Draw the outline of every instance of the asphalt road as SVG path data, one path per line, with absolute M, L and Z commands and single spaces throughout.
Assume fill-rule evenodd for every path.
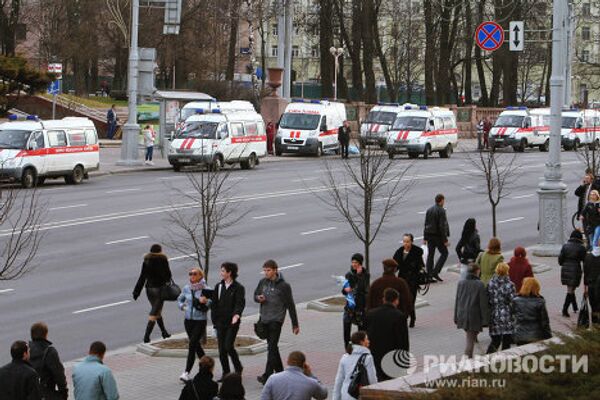
M 159 171 L 96 177 L 79 186 L 67 186 L 60 182 L 47 184 L 41 190 L 41 197 L 47 204 L 45 236 L 37 257 L 37 268 L 20 280 L 0 283 L 0 363 L 8 362 L 10 342 L 28 338 L 30 324 L 40 320 L 48 322 L 51 338 L 64 361 L 83 356 L 92 340 L 102 340 L 112 349 L 136 343 L 142 339 L 149 307 L 144 294 L 134 303 L 131 293 L 140 270 L 143 255 L 154 242 L 167 243 L 169 239 L 166 227 L 170 205 L 186 203 L 175 189 L 187 192 L 191 189 L 185 174 L 168 171 Z M 216 244 L 209 280 L 212 284 L 217 280 L 219 263 L 228 260 L 240 264 L 240 282 L 246 286 L 248 297 L 246 313 L 256 313 L 257 307 L 250 298 L 260 277 L 262 262 L 274 258 L 282 268 L 285 279 L 291 283 L 296 303 L 336 293 L 339 289 L 332 276 L 341 275 L 348 269 L 351 253 L 363 251 L 361 244 L 333 210 L 326 208 L 313 192 L 322 186 L 326 160 L 340 174 L 343 165 L 339 159 L 329 156 L 321 159 L 264 163 L 252 171 L 234 170 L 230 177 L 235 185 L 236 207 L 249 213 Z M 432 203 L 436 193 L 445 193 L 451 232 L 451 249 L 457 243 L 465 218 L 476 217 L 484 245 L 491 235 L 490 207 L 485 197 L 472 192 L 483 185 L 481 179 L 474 176 L 472 166 L 464 153 L 455 153 L 452 158 L 408 161 L 405 157 L 394 159 L 399 169 L 412 165 L 405 178 L 411 189 L 373 245 L 371 264 L 375 276 L 380 274 L 380 260 L 393 256 L 403 232 L 413 232 L 419 244 L 423 228 L 424 212 Z M 510 195 L 500 203 L 498 214 L 498 230 L 505 250 L 518 245 L 533 245 L 537 239 L 538 199 L 535 191 L 542 175 L 547 154 L 533 149 L 516 157 L 522 168 Z M 572 191 L 578 183 L 584 166 L 575 153 L 562 152 L 564 178 L 569 187 L 568 208 L 573 212 L 577 203 Z M 167 248 L 176 282 L 184 284 L 187 278 L 186 271 L 194 262 Z M 168 303 L 163 312 L 168 328 L 175 333 L 183 330 L 182 314 L 173 303 Z M 449 262 L 456 263 L 455 252 L 451 250 Z

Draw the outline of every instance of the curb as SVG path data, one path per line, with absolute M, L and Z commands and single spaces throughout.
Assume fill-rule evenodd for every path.
M 324 300 L 335 298 L 340 298 L 344 296 L 339 295 L 334 296 L 330 296 L 311 301 L 307 303 L 306 308 L 310 310 L 321 312 L 344 312 L 344 305 L 331 305 L 324 302 Z M 415 309 L 421 308 L 429 305 L 428 301 L 421 297 L 417 297 L 415 304 Z
M 546 264 L 540 263 L 531 263 L 532 269 L 534 274 L 540 274 L 551 270 L 553 268 L 552 267 Z M 446 271 L 449 272 L 460 274 L 460 264 L 456 264 L 446 268 Z
M 141 343 L 137 345 L 136 350 L 138 352 L 149 356 L 156 357 L 187 358 L 188 349 L 163 349 L 156 346 L 154 344 L 165 341 L 163 340 L 147 343 Z M 239 338 L 250 338 L 258 340 L 260 341 L 254 345 L 236 347 L 238 354 L 248 356 L 259 354 L 267 351 L 267 343 L 265 340 L 261 340 L 254 336 L 246 335 L 238 335 Z M 204 349 L 207 356 L 218 357 L 219 355 L 218 349 Z M 174 335 L 173 338 L 182 338 L 186 335 Z M 216 337 L 209 335 L 211 339 Z

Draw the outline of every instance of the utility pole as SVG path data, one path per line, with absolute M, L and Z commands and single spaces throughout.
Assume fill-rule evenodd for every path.
M 566 209 L 566 186 L 563 182 L 560 162 L 561 132 L 561 113 L 564 102 L 564 95 L 566 60 L 568 51 L 565 31 L 568 27 L 568 0 L 553 0 L 553 9 L 552 52 L 552 74 L 550 79 L 551 99 L 551 114 L 550 149 L 543 180 L 539 185 L 537 192 L 539 196 L 539 243 L 533 250 L 534 254 L 540 256 L 558 256 L 562 245 L 565 241 Z
M 566 25 L 564 32 L 566 43 L 566 49 L 565 78 L 564 103 L 564 107 L 569 107 L 572 103 L 572 63 L 573 53 L 574 21 L 573 4 L 572 0 L 568 0 L 567 10 Z
M 291 99 L 291 72 L 293 25 L 293 0 L 281 0 L 278 7 L 278 49 L 277 66 L 284 69 L 283 80 L 283 84 L 278 90 L 280 96 L 287 99 Z

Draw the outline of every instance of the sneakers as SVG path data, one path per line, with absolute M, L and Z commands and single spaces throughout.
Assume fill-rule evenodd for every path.
M 148 160 L 144 162 L 146 166 L 147 165 L 152 166 L 154 165 L 153 161 L 148 161 Z
M 178 378 L 184 383 L 185 383 L 191 380 L 191 378 L 188 372 L 183 372 L 181 376 Z

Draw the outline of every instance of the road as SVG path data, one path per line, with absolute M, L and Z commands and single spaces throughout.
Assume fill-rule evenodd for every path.
M 190 187 L 185 174 L 168 171 L 159 171 L 96 177 L 79 186 L 66 186 L 61 182 L 47 184 L 40 191 L 47 204 L 45 236 L 37 257 L 37 268 L 20 280 L 0 283 L 0 304 L 2 308 L 0 339 L 0 363 L 9 361 L 9 345 L 13 340 L 29 338 L 29 325 L 40 320 L 49 323 L 50 336 L 64 361 L 83 356 L 92 340 L 102 340 L 112 349 L 141 342 L 149 307 L 144 294 L 134 303 L 131 293 L 140 270 L 143 255 L 154 242 L 165 243 L 169 240 L 166 222 L 171 204 L 185 204 L 175 190 L 190 191 Z M 229 260 L 240 264 L 240 282 L 246 286 L 248 297 L 246 314 L 258 311 L 250 297 L 260 277 L 262 263 L 269 258 L 275 259 L 282 268 L 284 276 L 292 285 L 296 303 L 336 293 L 338 289 L 332 276 L 341 275 L 348 269 L 351 253 L 363 251 L 361 245 L 334 211 L 325 207 L 313 192 L 323 185 L 325 161 L 317 159 L 306 161 L 291 160 L 264 164 L 252 171 L 234 170 L 230 177 L 235 185 L 236 207 L 249 212 L 217 245 L 209 278 L 212 283 L 216 281 L 218 263 Z M 483 183 L 473 176 L 473 167 L 463 153 L 455 153 L 452 158 L 409 161 L 404 157 L 395 159 L 398 169 L 411 165 L 406 178 L 412 185 L 410 191 L 372 247 L 372 268 L 376 276 L 380 274 L 380 260 L 392 256 L 404 232 L 413 232 L 420 244 L 425 210 L 430 206 L 436 193 L 445 193 L 451 232 L 451 249 L 456 244 L 465 219 L 476 217 L 484 245 L 491 235 L 490 207 L 485 197 L 472 192 Z M 498 211 L 499 233 L 504 249 L 535 243 L 537 238 L 538 200 L 535 190 L 543 171 L 547 154 L 535 150 L 518 155 L 517 162 L 523 166 L 510 196 L 502 201 Z M 568 208 L 572 212 L 577 205 L 572 192 L 584 167 L 574 152 L 562 154 L 564 178 L 569 187 Z M 183 284 L 187 278 L 186 271 L 194 262 L 166 248 L 176 282 Z M 183 331 L 182 314 L 172 302 L 163 309 L 167 327 L 174 332 Z M 323 157 L 340 174 L 343 165 L 338 158 Z M 449 262 L 457 262 L 452 249 Z

